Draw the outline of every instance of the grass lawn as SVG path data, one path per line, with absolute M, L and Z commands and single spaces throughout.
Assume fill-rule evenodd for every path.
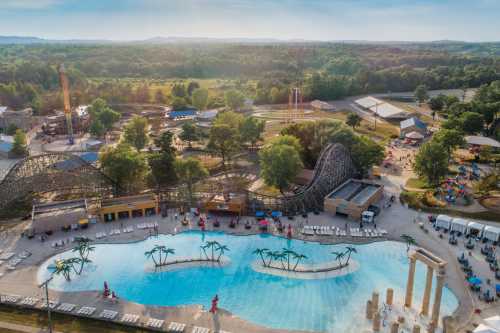
M 418 178 L 410 178 L 406 183 L 406 187 L 418 189 L 430 189 L 433 187 L 429 185 L 424 181 Z
M 82 333 L 136 333 L 151 332 L 153 331 L 140 328 L 132 328 L 108 322 L 74 317 L 57 313 L 52 313 L 52 317 L 54 326 L 54 330 L 61 332 Z M 47 314 L 48 313 L 36 310 L 23 309 L 2 305 L 0 305 L 0 321 L 12 323 L 20 325 L 38 327 L 47 327 Z M 2 330 L 2 332 L 10 332 L 6 330 Z

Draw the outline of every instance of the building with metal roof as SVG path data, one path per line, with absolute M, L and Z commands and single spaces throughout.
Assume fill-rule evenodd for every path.
M 413 132 L 417 132 L 423 135 L 424 136 L 426 135 L 428 131 L 427 129 L 427 125 L 422 121 L 416 117 L 411 117 L 400 122 L 400 137 L 404 137 L 409 133 Z
M 408 117 L 408 112 L 402 109 L 384 101 L 377 98 L 370 96 L 368 96 L 355 100 L 355 103 L 359 106 L 373 113 L 382 118 L 387 119 L 397 119 L 404 118 Z
M 500 148 L 500 142 L 492 138 L 481 136 L 466 136 L 465 139 L 467 143 L 471 145 L 482 146 L 489 146 L 495 148 Z

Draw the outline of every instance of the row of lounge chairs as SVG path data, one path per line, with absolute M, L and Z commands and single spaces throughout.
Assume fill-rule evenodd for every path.
M 307 235 L 334 235 L 338 237 L 347 236 L 347 232 L 344 230 L 334 226 L 304 226 L 302 230 L 302 234 Z M 388 231 L 381 229 L 381 230 L 365 228 L 366 229 L 354 228 L 350 228 L 350 236 L 355 237 L 366 237 L 370 238 L 375 237 L 382 237 L 386 235 Z
M 158 228 L 159 226 L 159 224 L 157 223 L 141 223 L 143 224 L 138 224 L 137 227 L 139 229 L 149 229 Z
M 20 253 L 20 254 L 16 256 L 14 252 L 9 252 L 2 254 L 1 258 L 0 259 L 0 265 L 4 263 L 8 259 L 7 266 L 6 266 L 8 270 L 15 270 L 17 265 L 21 263 L 22 261 L 26 259 L 32 255 L 30 251 L 25 250 Z
M 40 304 L 40 308 L 44 309 L 47 307 L 47 303 L 45 299 L 40 300 L 40 299 L 33 297 L 23 297 L 16 295 L 0 295 L 0 303 L 17 304 L 21 306 L 36 307 L 39 302 Z M 49 299 L 49 307 L 53 310 L 66 313 L 73 313 L 77 307 L 77 305 L 69 303 L 58 303 L 57 301 Z M 164 327 L 165 321 L 160 319 L 148 318 L 144 323 L 143 326 L 153 329 L 160 330 Z M 123 323 L 136 326 L 139 325 L 140 316 L 135 314 L 124 314 L 119 321 Z M 167 332 L 176 333 L 182 333 L 186 331 L 186 324 L 174 322 L 171 322 L 167 327 Z M 104 309 L 99 315 L 98 318 L 114 321 L 118 316 L 118 312 L 116 311 Z M 96 312 L 96 307 L 84 306 L 76 311 L 76 314 L 82 316 L 90 317 Z M 209 329 L 204 327 L 194 326 L 190 333 L 214 333 Z M 229 332 L 220 330 L 219 333 L 231 333 Z

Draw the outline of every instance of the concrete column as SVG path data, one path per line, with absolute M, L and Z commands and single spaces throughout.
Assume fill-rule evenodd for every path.
M 406 291 L 405 303 L 405 307 L 411 308 L 412 302 L 413 291 L 415 274 L 416 264 L 416 258 L 412 257 L 410 257 L 410 264 L 408 277 Z
M 392 306 L 394 297 L 394 290 L 392 288 L 388 288 L 387 290 L 386 297 L 386 304 L 390 306 Z
M 374 319 L 373 318 L 372 301 L 370 300 L 368 300 L 366 306 L 366 318 L 370 320 Z
M 378 313 L 377 311 L 374 315 L 372 326 L 373 332 L 380 332 L 381 324 L 381 319 L 379 311 Z
M 377 292 L 373 292 L 372 295 L 372 312 L 374 313 L 378 312 L 379 306 L 379 293 Z
M 390 329 L 390 333 L 398 333 L 399 329 L 399 323 L 397 322 L 393 322 L 391 325 Z
M 437 277 L 437 284 L 435 294 L 434 302 L 432 310 L 431 324 L 435 329 L 438 325 L 439 321 L 440 308 L 441 304 L 442 293 L 444 285 L 444 279 L 445 277 L 443 273 L 439 273 Z
M 412 333 L 420 333 L 421 331 L 421 327 L 417 324 L 415 324 L 413 328 Z
M 431 266 L 427 266 L 426 284 L 425 287 L 421 311 L 421 315 L 427 316 L 429 313 L 430 298 L 432 289 L 433 275 L 433 269 Z

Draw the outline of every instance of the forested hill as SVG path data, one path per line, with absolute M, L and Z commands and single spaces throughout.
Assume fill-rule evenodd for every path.
M 466 43 L 456 42 L 412 43 L 366 43 L 356 44 L 352 42 L 334 43 L 319 42 L 267 43 L 232 42 L 190 43 L 121 43 L 84 44 L 76 43 L 34 43 L 1 45 L 0 50 L 0 103 L 16 108 L 24 106 L 33 106 L 37 109 L 51 109 L 61 100 L 47 97 L 58 89 L 57 65 L 64 62 L 68 69 L 73 91 L 83 101 L 101 94 L 110 101 L 126 102 L 131 95 L 129 90 L 138 86 L 126 87 L 129 81 L 123 79 L 133 78 L 146 84 L 152 80 L 164 80 L 176 78 L 200 79 L 205 78 L 232 79 L 244 82 L 251 80 L 258 84 L 244 87 L 243 92 L 258 103 L 279 102 L 287 98 L 287 87 L 298 82 L 304 87 L 305 97 L 330 100 L 356 94 L 393 91 L 412 91 L 420 84 L 424 84 L 430 89 L 474 87 L 500 79 L 500 43 Z

